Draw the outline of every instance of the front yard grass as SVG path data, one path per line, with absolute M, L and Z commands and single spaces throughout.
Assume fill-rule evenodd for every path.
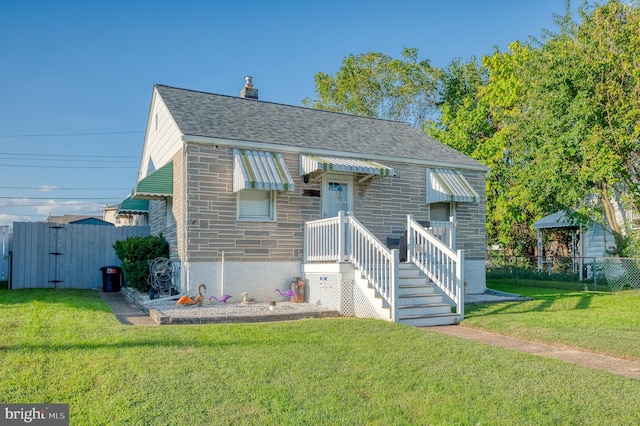
M 520 294 L 535 299 L 531 301 L 475 305 L 468 305 L 465 309 L 464 325 L 480 328 L 516 337 L 564 346 L 576 347 L 591 351 L 640 361 L 640 290 L 628 290 L 617 293 L 553 289 L 553 283 L 544 283 L 544 288 L 538 287 L 536 281 L 526 282 L 511 280 L 488 280 L 487 287 L 497 290 Z
M 273 323 L 141 327 L 121 325 L 95 291 L 66 290 L 17 290 L 0 292 L 0 398 L 3 403 L 68 403 L 71 425 L 383 425 L 514 425 L 556 425 L 560 424 L 605 425 L 637 424 L 640 420 L 640 381 L 526 354 L 519 353 L 403 325 L 355 318 L 319 319 Z

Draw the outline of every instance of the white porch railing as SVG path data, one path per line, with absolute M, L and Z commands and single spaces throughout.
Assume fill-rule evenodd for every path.
M 464 250 L 455 251 L 441 241 L 438 237 L 422 227 L 414 220 L 412 215 L 407 215 L 407 260 L 417 265 L 441 290 L 447 296 L 456 304 L 456 311 L 462 321 L 464 314 L 464 272 L 463 268 Z
M 398 318 L 398 305 L 397 294 L 398 282 L 399 254 L 398 250 L 390 250 L 370 232 L 354 217 L 340 211 L 337 217 L 319 220 L 305 223 L 304 262 L 336 262 L 349 261 L 362 274 L 390 306 L 392 321 L 397 322 Z
M 456 239 L 455 230 L 455 223 L 452 219 L 451 221 L 431 221 L 430 225 L 427 229 L 437 238 L 444 243 L 451 249 L 455 250 L 455 243 Z
M 392 319 L 395 323 L 398 319 L 398 282 L 399 254 L 398 250 L 390 250 L 371 233 L 355 217 L 340 211 L 337 217 L 330 218 L 304 223 L 304 262 L 349 262 L 353 264 L 390 306 Z M 464 250 L 454 251 L 441 241 L 441 237 L 435 235 L 416 222 L 411 214 L 407 216 L 407 260 L 417 265 L 425 274 L 456 306 L 456 312 L 462 321 L 464 315 Z M 452 225 L 435 229 L 454 229 Z
M 340 211 L 339 216 L 304 223 L 304 262 L 340 262 L 345 261 L 345 249 L 344 245 L 345 241 L 344 232 L 343 218 Z

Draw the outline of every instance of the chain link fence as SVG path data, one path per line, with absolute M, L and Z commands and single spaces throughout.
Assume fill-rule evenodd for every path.
M 514 256 L 491 252 L 489 252 L 486 259 L 487 279 L 495 279 L 506 278 L 520 280 L 552 281 L 558 283 L 566 283 L 563 287 L 574 289 L 609 291 L 617 292 L 626 289 L 640 289 L 640 258 L 600 257 L 561 257 L 545 258 L 540 261 L 537 256 Z

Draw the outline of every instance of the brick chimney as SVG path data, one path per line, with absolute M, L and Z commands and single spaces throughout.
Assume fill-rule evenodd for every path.
M 252 83 L 252 77 L 250 76 L 246 76 L 245 79 L 245 85 L 243 89 L 242 89 L 240 93 L 240 97 L 249 99 L 253 99 L 258 100 L 258 89 L 254 88 L 254 87 Z

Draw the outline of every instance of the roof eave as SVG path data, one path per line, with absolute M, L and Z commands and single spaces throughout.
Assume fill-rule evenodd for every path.
M 347 158 L 362 159 L 364 158 L 376 161 L 389 162 L 394 162 L 408 164 L 418 164 L 426 167 L 459 169 L 473 171 L 487 172 L 491 169 L 477 161 L 476 164 L 463 164 L 454 161 L 450 162 L 420 160 L 420 159 L 360 153 L 312 148 L 306 148 L 290 145 L 269 143 L 254 141 L 235 140 L 195 135 L 184 134 L 182 137 L 183 142 L 204 143 L 240 148 L 251 149 L 274 151 L 286 153 L 303 154 L 326 156 L 337 156 Z

